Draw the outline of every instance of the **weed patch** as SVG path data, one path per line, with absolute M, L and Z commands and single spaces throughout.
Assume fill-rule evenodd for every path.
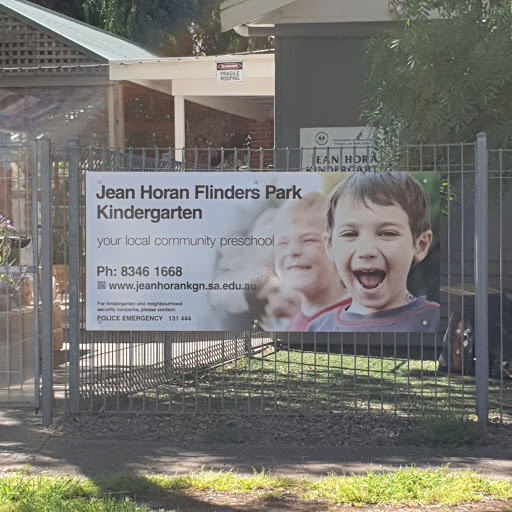
M 473 502 L 512 499 L 512 487 L 509 483 L 489 480 L 469 471 L 450 472 L 447 468 L 437 471 L 420 471 L 413 468 L 408 468 L 394 473 L 382 474 L 371 472 L 364 476 L 328 476 L 317 482 L 282 477 L 264 472 L 256 473 L 251 477 L 244 477 L 232 472 L 203 471 L 189 475 L 172 477 L 162 476 L 133 476 L 119 475 L 95 480 L 16 474 L 0 478 L 0 510 L 8 512 L 137 512 L 146 512 L 157 509 L 172 510 L 169 506 L 173 501 L 194 494 L 195 496 L 214 492 L 223 495 L 246 495 L 270 500 L 285 496 L 304 503 L 320 500 L 328 504 L 373 505 L 453 505 L 463 502 Z

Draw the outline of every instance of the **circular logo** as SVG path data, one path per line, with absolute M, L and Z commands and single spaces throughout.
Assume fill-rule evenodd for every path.
M 318 132 L 315 137 L 315 140 L 318 145 L 322 146 L 327 144 L 328 142 L 328 137 L 327 133 L 323 132 Z

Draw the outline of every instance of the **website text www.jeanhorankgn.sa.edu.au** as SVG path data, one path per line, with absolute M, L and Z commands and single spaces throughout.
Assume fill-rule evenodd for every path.
M 98 290 L 121 290 L 138 292 L 143 291 L 152 291 L 156 290 L 169 291 L 190 291 L 194 292 L 205 291 L 256 291 L 258 287 L 253 283 L 242 283 L 233 281 L 229 282 L 212 282 L 208 283 L 196 282 L 192 282 L 188 281 L 179 283 L 169 282 L 146 282 L 142 281 L 130 282 L 114 282 L 98 281 Z

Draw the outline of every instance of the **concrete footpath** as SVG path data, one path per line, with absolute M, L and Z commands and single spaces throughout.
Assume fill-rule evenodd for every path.
M 172 475 L 198 471 L 202 468 L 227 471 L 232 469 L 241 474 L 250 474 L 255 470 L 265 469 L 276 473 L 298 477 L 306 476 L 314 479 L 331 472 L 339 474 L 348 473 L 362 474 L 371 469 L 377 471 L 388 471 L 412 465 L 418 468 L 439 468 L 448 464 L 452 470 L 469 468 L 489 477 L 512 481 L 512 446 L 494 446 L 478 448 L 473 450 L 447 450 L 406 447 L 368 447 L 358 448 L 311 446 L 239 444 L 187 444 L 172 442 L 154 442 L 87 440 L 54 436 L 41 427 L 41 417 L 30 410 L 0 410 L 0 472 L 4 473 L 22 468 L 30 470 L 33 474 L 42 473 L 95 477 L 113 473 L 150 474 L 158 473 Z

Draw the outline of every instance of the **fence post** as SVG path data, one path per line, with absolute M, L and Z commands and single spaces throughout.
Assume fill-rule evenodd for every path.
M 79 411 L 79 368 L 80 308 L 80 209 L 82 202 L 80 195 L 80 185 L 78 153 L 79 149 L 77 139 L 73 139 L 68 142 L 69 188 L 69 238 L 68 242 L 69 254 L 69 296 L 68 319 L 69 365 L 69 382 L 68 407 L 70 411 L 75 412 Z
M 53 310 L 52 261 L 52 229 L 50 157 L 50 142 L 47 138 L 40 141 L 41 202 L 41 259 L 42 269 L 41 273 L 42 281 L 42 320 L 41 324 L 42 342 L 41 356 L 42 360 L 42 392 L 41 405 L 43 426 L 50 426 L 53 420 Z
M 488 417 L 488 379 L 489 375 L 488 356 L 488 163 L 486 134 L 480 132 L 477 136 L 475 162 L 475 208 L 474 212 L 475 218 L 475 338 L 476 344 L 475 348 L 476 362 L 475 370 L 476 390 L 476 410 L 479 423 L 487 425 Z
M 33 260 L 35 267 L 35 273 L 33 279 L 33 298 L 34 312 L 37 311 L 33 316 L 34 350 L 34 390 L 35 404 L 38 409 L 41 408 L 41 392 L 39 376 L 41 372 L 40 359 L 41 349 L 39 341 L 40 325 L 40 316 L 38 312 L 40 295 L 40 283 L 42 278 L 42 274 L 39 270 L 40 254 L 39 190 L 39 178 L 40 174 L 39 163 L 40 159 L 39 154 L 40 149 L 39 145 L 39 141 L 34 139 L 31 144 L 31 154 L 32 158 L 30 170 L 32 195 L 32 203 L 31 207 L 32 213 L 32 240 Z

